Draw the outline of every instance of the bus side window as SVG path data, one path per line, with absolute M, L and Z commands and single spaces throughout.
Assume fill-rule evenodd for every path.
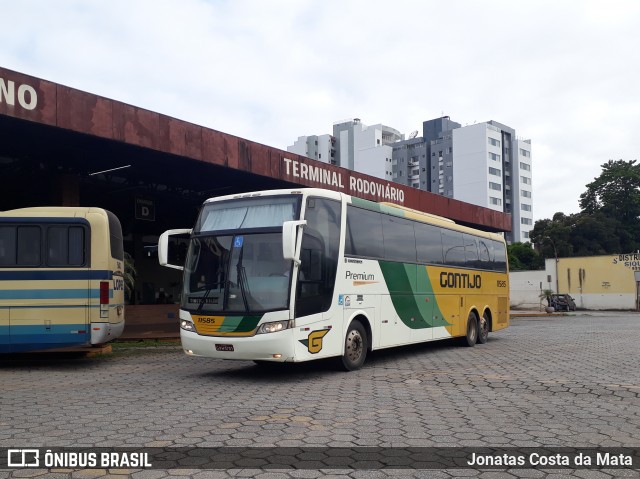
M 0 266 L 15 266 L 17 261 L 16 254 L 16 236 L 17 232 L 15 226 L 0 226 Z
M 322 254 L 323 248 L 321 240 L 312 233 L 307 231 L 304 237 L 300 255 L 301 263 L 300 269 L 301 279 L 309 281 L 322 281 L 323 261 L 324 258 Z
M 507 267 L 506 258 L 506 249 L 504 243 L 497 241 L 492 241 L 495 258 L 493 265 L 493 269 L 496 271 L 500 271 L 502 272 L 506 271 L 506 265 Z
M 442 229 L 443 250 L 444 256 L 444 263 L 449 266 L 462 267 L 466 266 L 465 250 L 463 237 L 463 233 L 446 229 Z
M 48 266 L 83 266 L 85 263 L 85 241 L 84 228 L 81 226 L 49 226 L 47 230 L 47 240 L 46 244 L 47 252 L 46 260 Z
M 465 263 L 467 267 L 476 268 L 480 267 L 477 242 L 477 238 L 474 236 L 466 234 L 463 234 L 463 236 L 465 247 Z
M 36 267 L 41 265 L 41 230 L 39 226 L 18 226 L 17 253 L 17 266 Z
M 384 256 L 385 260 L 399 262 L 412 263 L 416 263 L 416 243 L 413 222 L 405 219 L 382 214 Z
M 493 260 L 493 248 L 487 244 L 489 242 L 484 239 L 479 239 L 478 245 L 479 261 L 480 262 L 479 267 L 482 269 L 491 269 Z
M 301 251 L 301 264 L 298 285 L 296 306 L 297 316 L 303 316 L 323 312 L 328 310 L 331 304 L 335 282 L 337 267 L 340 231 L 341 205 L 338 201 L 319 198 L 309 198 L 305 216 L 307 223 L 304 229 Z
M 417 251 L 417 260 L 419 263 L 436 264 L 443 264 L 443 253 L 441 232 L 439 227 L 431 225 L 418 223 L 414 223 Z
M 347 235 L 345 243 L 345 255 L 349 255 L 379 259 L 384 258 L 383 236 L 382 225 L 382 215 L 378 212 L 366 210 L 349 205 L 347 208 Z

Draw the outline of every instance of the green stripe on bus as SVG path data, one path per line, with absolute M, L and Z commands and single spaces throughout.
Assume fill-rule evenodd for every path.
M 411 329 L 419 329 L 450 325 L 443 317 L 434 295 L 432 287 L 424 266 L 400 263 L 379 261 L 379 263 L 395 310 L 403 323 Z M 416 279 L 421 288 L 416 287 Z
M 372 211 L 378 212 L 400 217 L 405 217 L 405 213 L 402 209 L 396 208 L 388 205 L 376 203 L 371 201 L 359 198 L 352 197 L 352 206 L 358 207 Z
M 248 332 L 253 331 L 256 327 L 262 316 L 226 316 L 218 332 Z

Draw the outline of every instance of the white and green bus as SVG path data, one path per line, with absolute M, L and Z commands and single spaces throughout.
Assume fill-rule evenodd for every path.
M 158 248 L 160 264 L 184 270 L 180 312 L 181 343 L 187 355 L 266 362 L 298 362 L 335 357 L 346 371 L 361 368 L 368 351 L 415 343 L 458 337 L 468 346 L 487 342 L 489 332 L 509 326 L 509 292 L 506 246 L 502 236 L 461 226 L 450 220 L 391 204 L 377 203 L 333 191 L 305 188 L 294 190 L 274 190 L 212 198 L 204 203 L 193 229 L 171 230 L 161 234 Z M 185 266 L 168 264 L 169 237 L 188 234 L 190 241 Z

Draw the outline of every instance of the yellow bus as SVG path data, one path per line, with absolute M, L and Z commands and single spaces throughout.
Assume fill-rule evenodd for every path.
M 0 212 L 0 353 L 26 352 L 103 344 L 120 336 L 124 328 L 124 259 L 122 229 L 119 221 L 113 213 L 99 208 L 77 207 L 34 207 Z
M 506 246 L 502 236 L 465 227 L 443 218 L 387 203 L 379 204 L 334 191 L 304 188 L 295 190 L 275 190 L 213 198 L 205 202 L 193 229 L 167 231 L 161 235 L 158 248 L 160 264 L 184 270 L 180 312 L 181 342 L 187 355 L 266 362 L 294 362 L 333 357 L 344 370 L 361 368 L 368 351 L 415 343 L 458 337 L 468 346 L 487 342 L 489 333 L 509 326 L 509 291 Z M 180 234 L 191 235 L 185 266 L 167 264 L 169 237 Z

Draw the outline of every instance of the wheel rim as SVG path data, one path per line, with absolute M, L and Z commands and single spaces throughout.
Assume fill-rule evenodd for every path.
M 362 355 L 363 351 L 363 339 L 359 331 L 355 330 L 351 330 L 347 336 L 346 341 L 346 355 L 348 359 L 352 362 L 357 362 Z

